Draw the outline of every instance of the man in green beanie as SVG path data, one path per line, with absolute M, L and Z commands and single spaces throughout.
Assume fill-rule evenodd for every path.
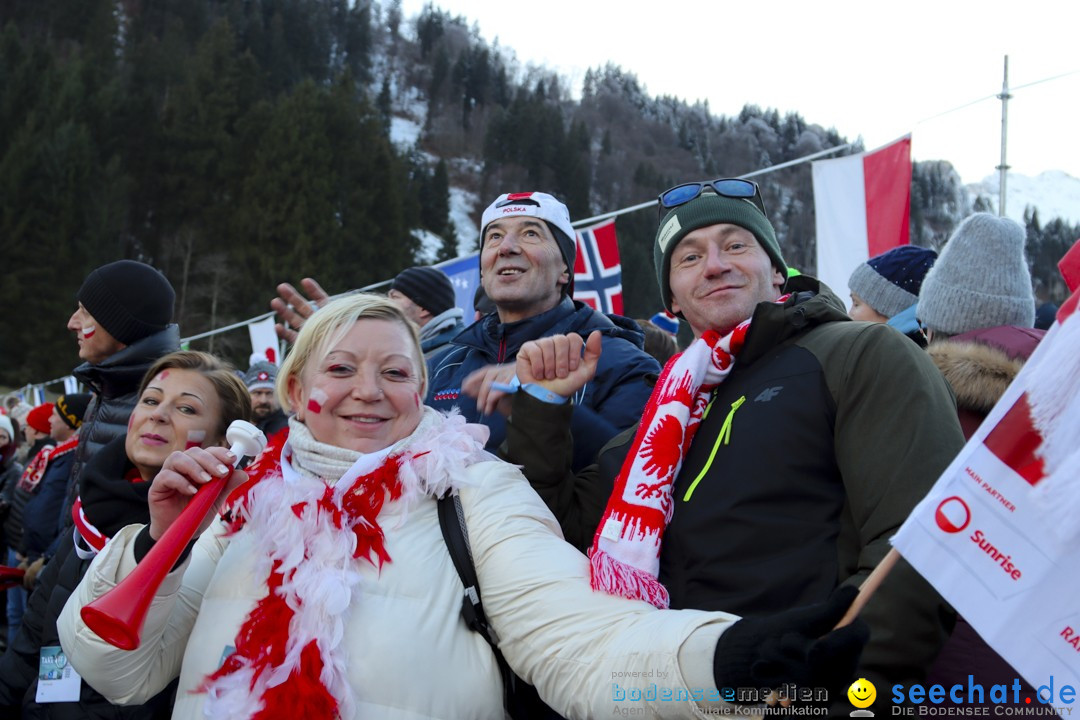
M 666 365 L 639 427 L 614 438 L 584 473 L 571 474 L 565 415 L 570 409 L 520 393 L 514 394 L 505 452 L 550 504 L 569 503 L 596 528 L 595 537 L 567 538 L 590 551 L 596 588 L 676 608 L 720 610 L 755 618 L 826 600 L 839 585 L 859 585 L 889 550 L 888 540 L 964 444 L 960 428 L 948 414 L 955 403 L 940 374 L 920 349 L 887 325 L 851 321 L 840 298 L 808 274 L 791 277 L 755 184 L 740 179 L 680 185 L 660 196 L 664 210 L 653 250 L 664 306 L 689 324 L 696 341 Z M 888 704 L 887 686 L 920 681 L 944 640 L 950 609 L 902 559 L 861 615 L 872 629 L 858 675 L 877 683 L 880 702 Z M 538 340 L 518 352 L 517 376 L 567 398 L 588 381 L 600 347 L 568 336 Z M 768 667 L 767 637 L 734 658 L 747 667 Z M 751 674 L 741 679 L 758 688 L 768 679 Z M 720 643 L 716 667 L 731 660 Z

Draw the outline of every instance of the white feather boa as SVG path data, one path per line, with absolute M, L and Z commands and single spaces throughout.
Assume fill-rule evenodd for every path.
M 251 718 L 263 708 L 266 690 L 281 685 L 300 667 L 302 651 L 316 639 L 322 663 L 320 681 L 337 703 L 341 717 L 353 716 L 354 702 L 347 674 L 348 648 L 342 646 L 352 604 L 362 577 L 357 562 L 376 562 L 369 558 L 356 559 L 357 537 L 347 526 L 339 527 L 325 505 L 327 500 L 340 512 L 344 496 L 357 478 L 364 477 L 395 458 L 401 461 L 397 476 L 402 488 L 398 501 L 405 506 L 399 524 L 405 521 L 407 510 L 423 499 L 458 491 L 468 477 L 462 470 L 477 462 L 494 458 L 483 449 L 488 432 L 485 426 L 467 424 L 459 414 L 444 416 L 428 407 L 414 434 L 384 451 L 363 455 L 337 482 L 306 478 L 293 467 L 294 453 L 287 442 L 282 450 L 279 471 L 270 473 L 252 486 L 245 504 L 237 510 L 244 532 L 254 533 L 267 553 L 257 561 L 256 573 L 268 578 L 275 569 L 284 579 L 277 594 L 282 595 L 293 613 L 289 623 L 284 662 L 259 673 L 249 665 L 204 683 L 208 696 L 204 713 L 211 718 Z

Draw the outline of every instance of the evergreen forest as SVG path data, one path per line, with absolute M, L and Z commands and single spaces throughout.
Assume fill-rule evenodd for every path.
M 177 291 L 175 320 L 186 337 L 265 313 L 277 283 L 313 276 L 333 293 L 385 280 L 417 261 L 419 229 L 443 239 L 435 259 L 451 259 L 474 242 L 451 221 L 451 189 L 475 198 L 474 223 L 489 200 L 503 191 L 546 190 L 566 201 L 574 220 L 643 202 L 677 181 L 743 174 L 850 142 L 796 113 L 747 105 L 735 116 L 714 115 L 705 102 L 649 95 L 633 74 L 613 65 L 589 70 L 578 98 L 555 72 L 518 63 L 511 49 L 486 42 L 468 20 L 428 5 L 418 17 L 405 17 L 397 0 L 8 0 L 0 5 L 0 248 L 4 267 L 0 295 L 0 384 L 15 386 L 65 375 L 79 362 L 66 324 L 82 279 L 93 267 L 124 257 L 150 262 L 166 274 Z M 802 164 L 757 178 L 789 264 L 812 272 L 815 247 L 811 166 Z M 911 242 L 938 248 L 972 206 L 948 161 L 915 164 L 912 183 Z M 618 218 L 626 315 L 647 316 L 659 308 L 651 247 L 657 216 L 652 208 Z M 1079 235 L 1080 228 L 1028 211 L 1029 256 L 1038 299 L 1059 302 L 1067 295 L 1054 264 Z M 233 332 L 195 343 L 246 367 L 249 348 L 247 334 Z M 416 144 L 394 143 L 391 128 L 403 117 L 421 127 Z

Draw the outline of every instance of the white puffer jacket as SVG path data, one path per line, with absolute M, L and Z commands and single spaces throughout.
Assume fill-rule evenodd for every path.
M 588 559 L 561 539 L 557 522 L 514 465 L 487 460 L 469 466 L 458 484 L 487 615 L 500 638 L 500 646 L 513 670 L 536 687 L 547 703 L 568 718 L 608 717 L 628 711 L 660 717 L 703 717 L 695 702 L 660 699 L 665 688 L 715 693 L 711 661 L 718 636 L 738 618 L 721 612 L 659 611 L 647 604 L 591 591 Z M 425 496 L 409 508 L 403 522 L 404 501 L 388 502 L 379 516 L 390 561 L 379 570 L 360 560 L 354 569 L 363 575 L 345 629 L 348 677 L 355 700 L 355 717 L 454 720 L 503 717 L 501 682 L 493 653 L 481 636 L 467 629 L 460 616 L 463 589 L 439 529 L 435 499 Z M 219 667 L 245 617 L 266 592 L 266 580 L 254 570 L 259 551 L 249 531 L 226 538 L 219 520 L 199 540 L 186 563 L 169 575 L 152 604 L 138 650 L 126 652 L 106 644 L 83 624 L 78 611 L 134 569 L 133 541 L 142 526 L 125 527 L 98 556 L 59 619 L 60 638 L 72 665 L 88 683 L 116 704 L 142 703 L 180 675 L 174 718 L 202 718 L 205 693 L 195 691 L 205 677 Z M 631 701 L 634 687 L 657 700 Z

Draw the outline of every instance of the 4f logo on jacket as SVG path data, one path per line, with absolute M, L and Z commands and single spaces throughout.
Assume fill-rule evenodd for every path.
M 779 394 L 783 388 L 780 386 L 765 389 L 755 398 L 754 402 L 769 402 Z

